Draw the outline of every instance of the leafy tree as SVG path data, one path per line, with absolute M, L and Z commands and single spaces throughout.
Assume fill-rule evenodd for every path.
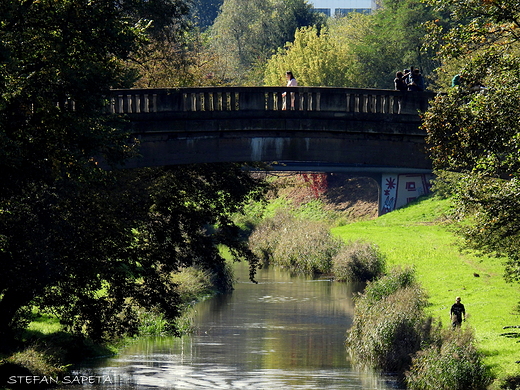
M 435 65 L 432 53 L 421 50 L 422 40 L 427 31 L 422 23 L 437 18 L 432 8 L 417 0 L 396 1 L 385 0 L 380 9 L 371 15 L 352 13 L 342 18 L 329 19 L 325 32 L 309 30 L 303 30 L 296 34 L 294 43 L 289 44 L 270 59 L 266 69 L 265 84 L 272 84 L 277 82 L 284 69 L 291 69 L 303 85 L 313 85 L 386 88 L 393 89 L 393 81 L 396 71 L 414 66 L 420 68 L 423 73 L 429 73 Z
M 290 69 L 296 77 L 300 86 L 348 86 L 353 87 L 362 86 L 357 77 L 361 71 L 359 62 L 350 45 L 352 41 L 360 38 L 371 26 L 366 22 L 370 21 L 365 15 L 354 13 L 347 17 L 336 20 L 327 28 L 320 29 L 316 27 L 304 27 L 296 31 L 294 41 L 287 43 L 284 49 L 280 49 L 268 61 L 265 69 L 264 80 L 264 85 L 286 85 L 285 72 Z
M 250 0 L 246 1 L 238 0 L 225 0 L 218 16 L 212 28 L 212 47 L 222 62 L 220 72 L 224 73 L 226 78 L 244 84 L 244 79 L 255 66 L 261 66 L 275 50 L 294 38 L 295 31 L 298 27 L 305 26 L 320 25 L 323 17 L 312 11 L 312 6 L 304 0 Z
M 412 66 L 420 69 L 422 74 L 426 77 L 438 64 L 433 59 L 433 53 L 422 49 L 423 39 L 426 33 L 425 23 L 431 20 L 440 19 L 440 15 L 436 14 L 431 7 L 420 0 L 384 0 L 381 7 L 373 16 L 372 27 L 359 42 L 354 43 L 355 51 L 364 71 L 358 75 L 366 87 L 386 88 L 393 89 L 393 81 L 396 71 L 408 69 Z
M 218 15 L 219 10 L 223 3 L 223 0 L 193 0 L 192 7 L 191 16 L 195 23 L 203 29 L 205 29 L 211 26 Z
M 169 319 L 175 316 L 177 299 L 167 275 L 177 267 L 196 263 L 221 273 L 222 261 L 216 248 L 219 243 L 229 244 L 234 254 L 249 255 L 233 237 L 234 228 L 228 216 L 257 185 L 239 166 L 210 166 L 173 168 L 169 170 L 105 171 L 96 163 L 101 159 L 115 167 L 134 154 L 128 135 L 117 124 L 117 119 L 102 112 L 110 88 L 131 86 L 137 75 L 124 64 L 149 38 L 162 39 L 174 34 L 186 10 L 184 2 L 173 0 L 127 1 L 123 2 L 66 0 L 4 1 L 0 21 L 0 284 L 0 336 L 3 348 L 8 348 L 15 331 L 30 319 L 29 309 L 34 305 L 54 313 L 71 329 L 98 339 L 111 335 L 135 330 L 133 311 L 136 305 L 161 308 Z M 210 232 L 203 227 L 216 225 L 218 230 Z
M 454 28 L 447 30 L 438 25 L 436 32 L 440 35 L 441 53 L 446 60 L 464 58 L 466 65 L 459 71 L 463 78 L 460 85 L 437 97 L 424 117 L 424 127 L 428 133 L 429 150 L 435 167 L 439 169 L 458 171 L 461 177 L 455 186 L 456 194 L 456 210 L 460 219 L 466 219 L 471 222 L 462 225 L 460 231 L 466 237 L 468 245 L 488 253 L 507 255 L 507 279 L 520 281 L 520 224 L 516 217 L 519 212 L 518 198 L 520 166 L 519 144 L 520 134 L 518 106 L 520 102 L 520 62 L 517 33 L 520 8 L 516 2 L 488 1 L 482 2 L 472 1 L 461 3 L 453 1 L 432 1 L 432 4 L 450 11 L 459 24 Z
M 196 266 L 212 273 L 217 288 L 223 291 L 230 289 L 230 280 L 226 277 L 225 262 L 219 251 L 219 245 L 226 245 L 236 257 L 249 259 L 253 273 L 255 260 L 243 242 L 239 240 L 238 228 L 231 222 L 231 215 L 241 209 L 243 203 L 250 196 L 260 197 L 262 186 L 238 164 L 199 164 L 157 169 L 144 169 L 136 171 L 123 171 L 112 173 L 110 184 L 91 186 L 73 199 L 75 220 L 50 226 L 61 231 L 49 233 L 48 229 L 42 229 L 42 238 L 60 252 L 49 256 L 47 264 L 57 269 L 32 302 L 45 311 L 54 313 L 67 328 L 74 332 L 99 340 L 123 334 L 134 334 L 137 330 L 137 314 L 140 308 L 158 311 L 171 323 L 178 316 L 181 302 L 171 276 L 182 267 Z M 27 267 L 39 266 L 40 262 L 32 261 Z M 41 283 L 41 277 L 34 275 L 35 282 Z M 26 241 L 10 239 L 13 244 Z M 64 240 L 68 246 L 60 245 Z
M 53 267 L 52 259 L 59 251 L 49 239 L 62 230 L 56 222 L 72 221 L 75 215 L 66 212 L 60 200 L 64 193 L 72 205 L 73 193 L 81 194 L 83 183 L 92 179 L 100 173 L 92 156 L 103 156 L 107 162 L 119 162 L 126 154 L 126 134 L 106 124 L 106 118 L 100 115 L 104 95 L 110 87 L 130 85 L 133 75 L 125 70 L 118 58 L 126 58 L 133 49 L 144 28 L 138 21 L 136 4 L 129 4 L 120 9 L 105 2 L 55 1 L 4 1 L 0 22 L 0 138 L 1 234 L 0 265 L 2 272 L 0 309 L 3 314 L 0 321 L 0 334 L 4 335 L 8 333 L 20 308 L 41 292 L 48 281 L 56 279 L 60 269 Z M 69 243 L 63 240 L 61 249 Z

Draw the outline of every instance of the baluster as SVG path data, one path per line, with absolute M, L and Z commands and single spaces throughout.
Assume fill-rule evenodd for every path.
M 156 112 L 158 111 L 157 108 L 157 94 L 153 94 L 152 97 L 152 112 Z
M 379 94 L 377 95 L 375 95 L 375 112 L 378 113 L 383 113 L 383 96 Z
M 239 106 L 239 98 L 240 98 L 238 93 L 231 92 L 230 95 L 230 103 L 229 110 L 234 111 L 238 110 L 239 109 L 238 104 Z
M 135 94 L 134 100 L 135 102 L 135 113 L 141 113 L 141 101 L 140 96 L 139 94 Z
M 202 101 L 203 94 L 201 93 L 195 93 L 194 95 L 195 101 L 195 105 L 194 110 L 197 111 L 202 111 L 203 108 Z
M 117 109 L 117 113 L 123 113 L 123 95 L 118 95 L 117 100 L 118 98 L 117 106 L 116 111 Z
M 275 109 L 275 93 L 271 91 L 270 91 L 266 93 L 266 110 L 271 111 Z

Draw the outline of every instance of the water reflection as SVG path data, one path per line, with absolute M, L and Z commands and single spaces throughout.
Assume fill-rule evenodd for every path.
M 351 324 L 353 315 L 352 290 L 348 285 L 324 280 L 312 280 L 300 277 L 291 277 L 286 273 L 276 269 L 261 270 L 257 275 L 258 284 L 249 283 L 247 266 L 238 264 L 236 269 L 238 280 L 235 291 L 231 294 L 221 295 L 196 305 L 195 334 L 179 338 L 166 337 L 142 339 L 124 350 L 120 356 L 99 362 L 89 371 L 90 375 L 102 376 L 105 389 L 313 389 L 373 389 L 384 390 L 396 387 L 381 376 L 358 372 L 349 365 L 344 346 L 345 332 Z M 64 386 L 61 388 L 71 390 L 76 386 Z M 80 372 L 87 373 L 87 367 Z

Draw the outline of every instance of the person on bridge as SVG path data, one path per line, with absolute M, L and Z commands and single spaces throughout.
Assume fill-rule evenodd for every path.
M 396 71 L 396 76 L 394 80 L 394 82 L 395 90 L 402 91 L 407 91 L 408 89 L 408 87 L 404 77 L 403 72 L 398 71 L 397 73 Z
M 419 70 L 420 69 L 413 69 L 413 70 L 410 76 L 410 81 L 408 85 L 409 89 L 409 91 L 424 91 L 425 87 L 424 83 L 424 79 L 422 75 Z
M 464 305 L 461 303 L 461 299 L 460 297 L 456 297 L 456 301 L 452 306 L 450 312 L 451 319 L 452 323 L 452 326 L 454 329 L 461 326 L 462 321 L 465 321 L 466 314 Z
M 287 83 L 287 87 L 295 87 L 298 85 L 296 80 L 291 71 L 287 71 L 286 74 Z M 286 98 L 287 92 L 282 93 L 283 101 L 283 105 L 282 110 L 286 110 Z M 291 92 L 291 109 L 294 109 L 295 96 L 294 92 Z

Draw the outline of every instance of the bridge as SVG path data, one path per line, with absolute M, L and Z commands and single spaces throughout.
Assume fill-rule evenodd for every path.
M 128 161 L 127 168 L 211 162 L 269 162 L 273 169 L 292 171 L 348 172 L 376 178 L 380 185 L 380 213 L 392 210 L 429 191 L 428 179 L 431 174 L 431 163 L 425 152 L 425 132 L 419 128 L 421 121 L 418 113 L 425 110 L 433 94 L 426 92 L 402 92 L 390 90 L 317 87 L 206 87 L 201 88 L 113 90 L 107 110 L 114 114 L 123 114 L 129 118 L 128 124 L 133 135 L 139 140 L 141 157 Z

